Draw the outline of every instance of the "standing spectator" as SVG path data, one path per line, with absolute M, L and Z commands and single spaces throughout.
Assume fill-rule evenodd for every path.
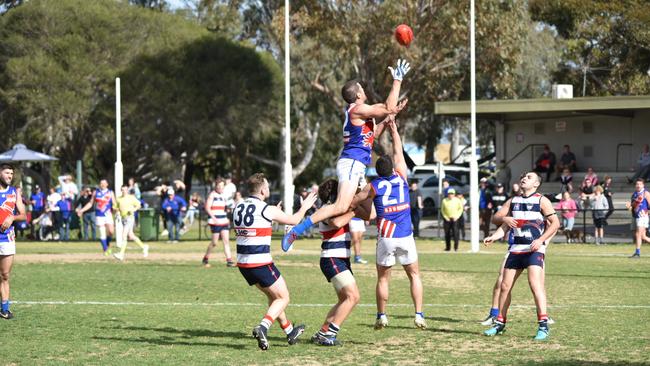
M 182 220 L 182 215 L 187 209 L 187 203 L 181 196 L 175 195 L 174 188 L 168 188 L 167 190 L 168 198 L 163 202 L 162 207 L 163 210 L 166 214 L 168 237 L 168 243 L 178 243 L 180 236 L 180 228 Z
M 480 182 L 479 203 L 479 214 L 480 212 L 479 222 L 480 230 L 482 230 L 486 238 L 489 234 L 492 210 L 492 204 L 490 192 L 488 191 L 486 178 L 481 178 Z
M 558 163 L 557 162 L 556 171 L 558 174 L 567 168 L 571 173 L 577 171 L 576 158 L 574 153 L 570 151 L 570 145 L 564 145 L 563 152 Z
M 572 193 L 573 191 L 573 184 L 572 186 L 573 177 L 570 170 L 568 168 L 564 168 L 560 177 L 561 187 L 560 193 L 562 194 L 565 192 Z
M 591 181 L 591 186 L 595 187 L 598 183 L 598 177 L 591 167 L 589 167 L 581 185 L 581 189 L 585 185 L 587 181 Z
M 91 209 L 83 213 L 82 218 L 81 216 L 82 236 L 83 240 L 87 241 L 92 239 L 92 241 L 96 241 L 95 210 L 94 206 Z M 75 205 L 75 209 L 82 208 L 89 202 L 92 200 L 92 191 L 90 187 L 84 187 Z M 89 229 L 91 234 L 89 237 Z
M 190 197 L 187 213 L 185 217 L 187 231 L 193 225 L 196 216 L 199 215 L 199 210 L 202 205 L 202 200 L 198 192 L 194 192 Z
M 31 211 L 31 218 L 32 222 L 31 229 L 31 235 L 34 236 L 34 226 L 33 221 L 37 219 L 42 215 L 45 210 L 46 196 L 41 190 L 40 186 L 34 185 L 34 190 L 30 197 Z
M 238 190 L 235 194 L 234 199 L 234 206 L 236 206 L 240 203 L 243 202 L 243 197 L 241 192 L 239 191 Z
M 606 219 L 607 212 L 609 208 L 608 203 L 606 198 L 603 194 L 603 190 L 602 186 L 596 186 L 594 189 L 594 194 L 591 198 L 592 216 L 594 221 L 595 231 L 595 243 L 598 245 L 602 244 L 603 236 L 604 232 L 604 228 L 607 224 Z
M 504 188 L 505 187 L 509 187 L 510 185 L 511 175 L 511 171 L 510 167 L 506 165 L 506 161 L 505 160 L 501 160 L 499 165 L 497 168 L 497 170 L 495 178 L 496 182 L 502 184 Z
M 53 229 L 54 233 L 59 233 L 61 226 L 62 221 L 61 216 L 60 207 L 59 209 L 58 203 L 62 198 L 61 194 L 58 193 L 54 187 L 50 187 L 50 193 L 47 197 L 47 206 L 51 216 L 53 225 Z
M 69 175 L 64 175 L 57 177 L 60 184 L 61 190 L 61 195 L 65 198 L 74 200 L 79 193 L 77 185 L 74 182 L 72 176 L 68 174 Z
M 128 179 L 128 193 L 135 196 L 138 201 L 142 200 L 141 199 L 141 192 L 138 184 L 133 177 L 132 177 Z
M 505 189 L 502 183 L 497 183 L 496 187 L 496 191 L 492 194 L 491 199 L 492 197 L 492 207 L 493 213 L 496 213 L 503 205 L 508 198 L 509 198 L 505 191 Z
M 637 161 L 637 168 L 635 173 L 631 178 L 627 177 L 628 183 L 632 184 L 639 178 L 646 180 L 650 174 L 650 148 L 648 144 L 645 144 L 641 153 Z
M 649 224 L 649 218 L 650 192 L 646 191 L 644 185 L 644 179 L 638 178 L 635 183 L 635 192 L 632 194 L 630 202 L 626 202 L 626 207 L 631 210 L 636 224 L 635 238 L 636 248 L 634 254 L 629 258 L 640 259 L 640 252 L 642 241 L 650 242 L 650 238 L 648 238 L 646 234 Z
M 421 192 L 419 191 L 417 182 L 412 182 L 410 187 L 409 194 L 411 210 L 411 220 L 413 228 L 413 233 L 414 237 L 419 237 L 419 228 L 421 215 L 423 207 L 423 201 Z
M 72 204 L 73 200 L 69 197 L 63 197 L 56 203 L 59 209 L 60 215 L 59 236 L 59 240 L 66 241 L 70 241 L 70 227 L 72 216 Z
M 560 201 L 557 205 L 556 209 L 561 212 L 562 222 L 562 226 L 565 231 L 571 231 L 573 228 L 578 209 L 575 201 L 571 197 L 570 192 L 564 192 Z
M 534 171 L 540 173 L 546 173 L 546 182 L 550 181 L 550 175 L 554 172 L 554 168 L 556 163 L 556 158 L 554 153 L 550 149 L 548 145 L 544 145 L 544 148 L 542 153 L 535 162 Z
M 458 219 L 463 215 L 463 207 L 461 202 L 455 195 L 455 189 L 450 188 L 447 193 L 448 193 L 447 198 L 443 199 L 441 206 L 441 213 L 444 220 L 445 242 L 445 251 L 450 251 L 451 245 L 451 240 L 453 237 L 454 243 L 454 251 L 458 251 L 459 240 Z
M 612 196 L 613 196 L 613 192 L 611 191 L 612 179 L 610 176 L 606 175 L 604 178 L 603 182 L 601 182 L 601 184 L 603 188 L 603 195 L 606 197 L 609 209 L 608 210 L 606 215 L 606 219 L 610 217 L 614 211 L 613 201 Z
M 156 187 L 156 192 L 159 197 L 160 206 L 161 210 L 160 214 L 162 219 L 163 225 L 163 232 L 160 234 L 163 236 L 168 235 L 167 224 L 167 211 L 162 208 L 163 203 L 168 199 L 168 193 L 169 185 L 165 183 L 158 187 Z
M 463 194 L 459 192 L 456 196 L 461 202 L 463 209 L 463 213 L 458 220 L 458 227 L 460 235 L 461 240 L 465 241 L 466 239 L 465 227 L 466 217 L 467 213 L 469 209 L 468 202 L 465 198 Z
M 450 184 L 448 180 L 447 179 L 443 179 L 442 182 L 442 195 L 445 199 L 446 198 L 448 194 L 448 190 L 450 189 Z

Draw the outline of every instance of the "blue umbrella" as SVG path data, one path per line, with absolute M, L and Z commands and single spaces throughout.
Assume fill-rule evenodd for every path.
M 15 144 L 12 149 L 0 154 L 0 160 L 5 162 L 10 161 L 55 161 L 59 159 L 46 154 L 37 152 L 29 149 L 23 144 Z

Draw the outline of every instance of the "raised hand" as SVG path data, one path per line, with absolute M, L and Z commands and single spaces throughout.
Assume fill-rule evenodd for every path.
M 397 64 L 395 68 L 390 67 L 390 65 L 388 68 L 390 71 L 394 80 L 402 81 L 404 76 L 407 74 L 410 69 L 410 65 L 407 61 L 402 59 L 398 59 Z

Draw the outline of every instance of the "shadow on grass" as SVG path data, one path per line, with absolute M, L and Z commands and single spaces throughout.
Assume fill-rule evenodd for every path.
M 463 322 L 463 320 L 453 319 L 454 318 L 440 317 L 435 317 L 425 316 L 425 319 L 433 321 L 441 322 L 454 323 L 458 323 Z M 413 319 L 413 316 L 409 315 L 392 315 L 391 318 L 404 319 Z
M 591 361 L 572 359 L 564 359 L 560 360 L 551 360 L 536 362 L 526 362 L 525 365 L 543 366 L 568 365 L 597 366 L 650 366 L 650 362 L 640 362 L 618 361 Z
M 650 277 L 646 276 L 614 275 L 584 274 L 560 273 L 551 273 L 547 272 L 545 276 L 558 277 L 566 277 L 589 278 L 609 278 L 616 279 L 614 278 L 631 279 L 647 279 Z M 443 269 L 445 270 L 422 270 L 421 268 L 420 272 L 431 272 L 454 273 L 479 274 L 492 274 L 495 272 L 493 271 L 463 270 Z M 635 271 L 635 273 L 643 273 L 645 272 Z
M 207 329 L 183 329 L 168 327 L 158 327 L 124 326 L 122 327 L 103 327 L 102 329 L 114 331 L 149 331 L 168 334 L 177 336 L 162 335 L 155 337 L 148 338 L 140 336 L 141 337 L 94 337 L 92 339 L 147 343 L 161 345 L 178 345 L 201 346 L 222 346 L 235 349 L 243 349 L 248 347 L 240 344 L 232 344 L 205 342 L 196 342 L 188 341 L 188 339 L 199 337 L 205 337 L 229 339 L 241 339 L 250 340 L 252 344 L 256 342 L 250 333 L 242 332 L 218 331 Z M 268 337 L 274 347 L 288 347 L 286 337 Z

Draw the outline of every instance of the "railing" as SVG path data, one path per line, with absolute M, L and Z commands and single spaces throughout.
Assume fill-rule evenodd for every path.
M 533 147 L 538 146 L 544 146 L 547 144 L 533 143 L 534 144 L 529 144 L 524 147 L 505 163 L 507 167 L 511 162 L 528 149 L 530 148 L 531 152 L 531 159 L 530 166 L 532 167 L 534 163 L 535 160 L 534 151 Z
M 614 171 L 618 172 L 620 171 L 619 168 L 619 162 L 620 148 L 624 146 L 633 146 L 633 144 L 629 143 L 620 143 L 617 145 L 616 152 L 616 170 Z

